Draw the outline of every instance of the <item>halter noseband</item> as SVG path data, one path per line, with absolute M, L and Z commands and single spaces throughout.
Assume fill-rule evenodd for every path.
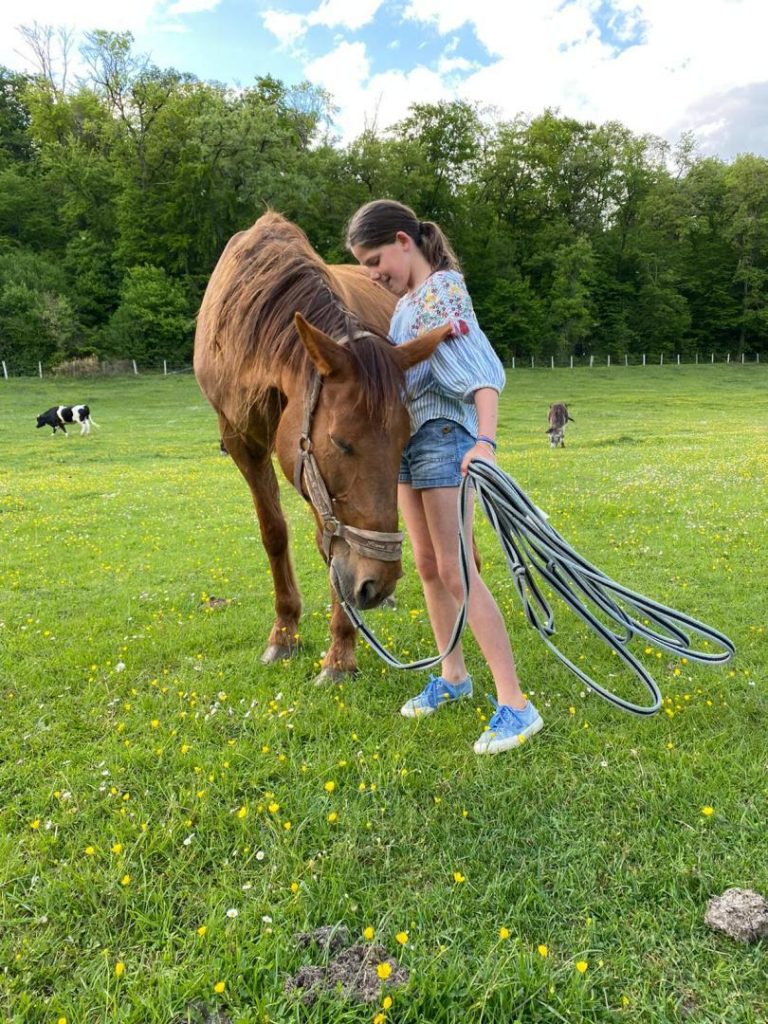
M 343 524 L 334 514 L 331 498 L 314 455 L 311 437 L 311 423 L 322 385 L 322 377 L 315 373 L 305 393 L 302 428 L 298 443 L 299 449 L 294 472 L 294 486 L 302 496 L 302 477 L 305 484 L 309 500 L 322 521 L 322 546 L 326 562 L 330 562 L 333 537 L 343 538 L 350 547 L 367 557 L 383 561 L 398 561 L 401 556 L 403 536 L 401 532 L 391 533 L 366 530 Z

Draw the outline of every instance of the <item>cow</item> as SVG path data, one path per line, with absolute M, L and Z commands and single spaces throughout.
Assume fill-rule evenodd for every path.
M 90 416 L 90 411 L 88 405 L 76 405 L 74 406 L 62 406 L 52 407 L 43 413 L 37 416 L 37 428 L 51 426 L 54 434 L 58 429 L 68 436 L 65 424 L 79 424 L 81 436 L 90 433 L 91 424 L 98 426 Z

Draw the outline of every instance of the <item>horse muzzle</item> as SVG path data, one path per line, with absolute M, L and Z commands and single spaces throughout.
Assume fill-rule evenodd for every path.
M 351 551 L 347 557 L 340 552 L 333 556 L 329 564 L 331 582 L 342 603 L 361 611 L 377 607 L 393 593 L 398 579 L 402 576 L 401 561 L 390 560 L 383 562 L 368 558 L 355 558 Z

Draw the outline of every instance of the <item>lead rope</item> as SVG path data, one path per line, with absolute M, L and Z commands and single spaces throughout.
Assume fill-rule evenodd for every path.
M 405 670 L 426 669 L 439 663 L 455 648 L 466 624 L 469 588 L 469 555 L 465 518 L 470 483 L 474 486 L 479 502 L 499 540 L 518 595 L 529 623 L 537 630 L 549 649 L 587 686 L 617 708 L 642 716 L 652 715 L 661 708 L 662 696 L 656 681 L 626 646 L 635 637 L 642 637 L 658 647 L 694 661 L 711 664 L 729 662 L 736 648 L 723 633 L 697 620 L 620 585 L 577 553 L 549 523 L 547 517 L 528 497 L 513 479 L 494 465 L 481 460 L 472 460 L 460 487 L 457 502 L 459 521 L 459 558 L 464 597 L 446 650 L 435 656 L 404 664 L 388 652 L 367 627 L 357 610 L 348 605 L 335 583 L 335 571 L 331 563 L 331 576 L 342 608 L 375 652 L 391 667 Z M 557 648 L 550 638 L 555 632 L 554 615 L 535 578 L 536 571 L 577 615 L 622 660 L 646 687 L 653 701 L 651 705 L 639 705 L 626 700 L 596 682 Z M 719 651 L 694 650 L 688 630 L 723 648 Z M 602 622 L 588 605 L 594 606 L 619 628 L 619 632 Z

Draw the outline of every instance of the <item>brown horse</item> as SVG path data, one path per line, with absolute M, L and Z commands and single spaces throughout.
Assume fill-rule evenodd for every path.
M 325 265 L 299 228 L 275 213 L 268 213 L 229 241 L 208 283 L 198 317 L 193 366 L 202 391 L 219 415 L 220 437 L 251 490 L 274 583 L 276 618 L 261 660 L 266 664 L 293 655 L 297 647 L 300 599 L 288 549 L 288 534 L 271 455 L 275 452 L 284 474 L 312 504 L 318 526 L 318 544 L 346 601 L 358 609 L 373 608 L 391 594 L 401 573 L 396 490 L 400 455 L 409 435 L 409 419 L 404 403 L 404 370 L 428 357 L 452 329 L 449 324 L 396 347 L 386 337 L 395 300 L 360 267 Z M 354 629 L 333 594 L 332 639 L 319 679 L 336 679 L 355 670 Z

